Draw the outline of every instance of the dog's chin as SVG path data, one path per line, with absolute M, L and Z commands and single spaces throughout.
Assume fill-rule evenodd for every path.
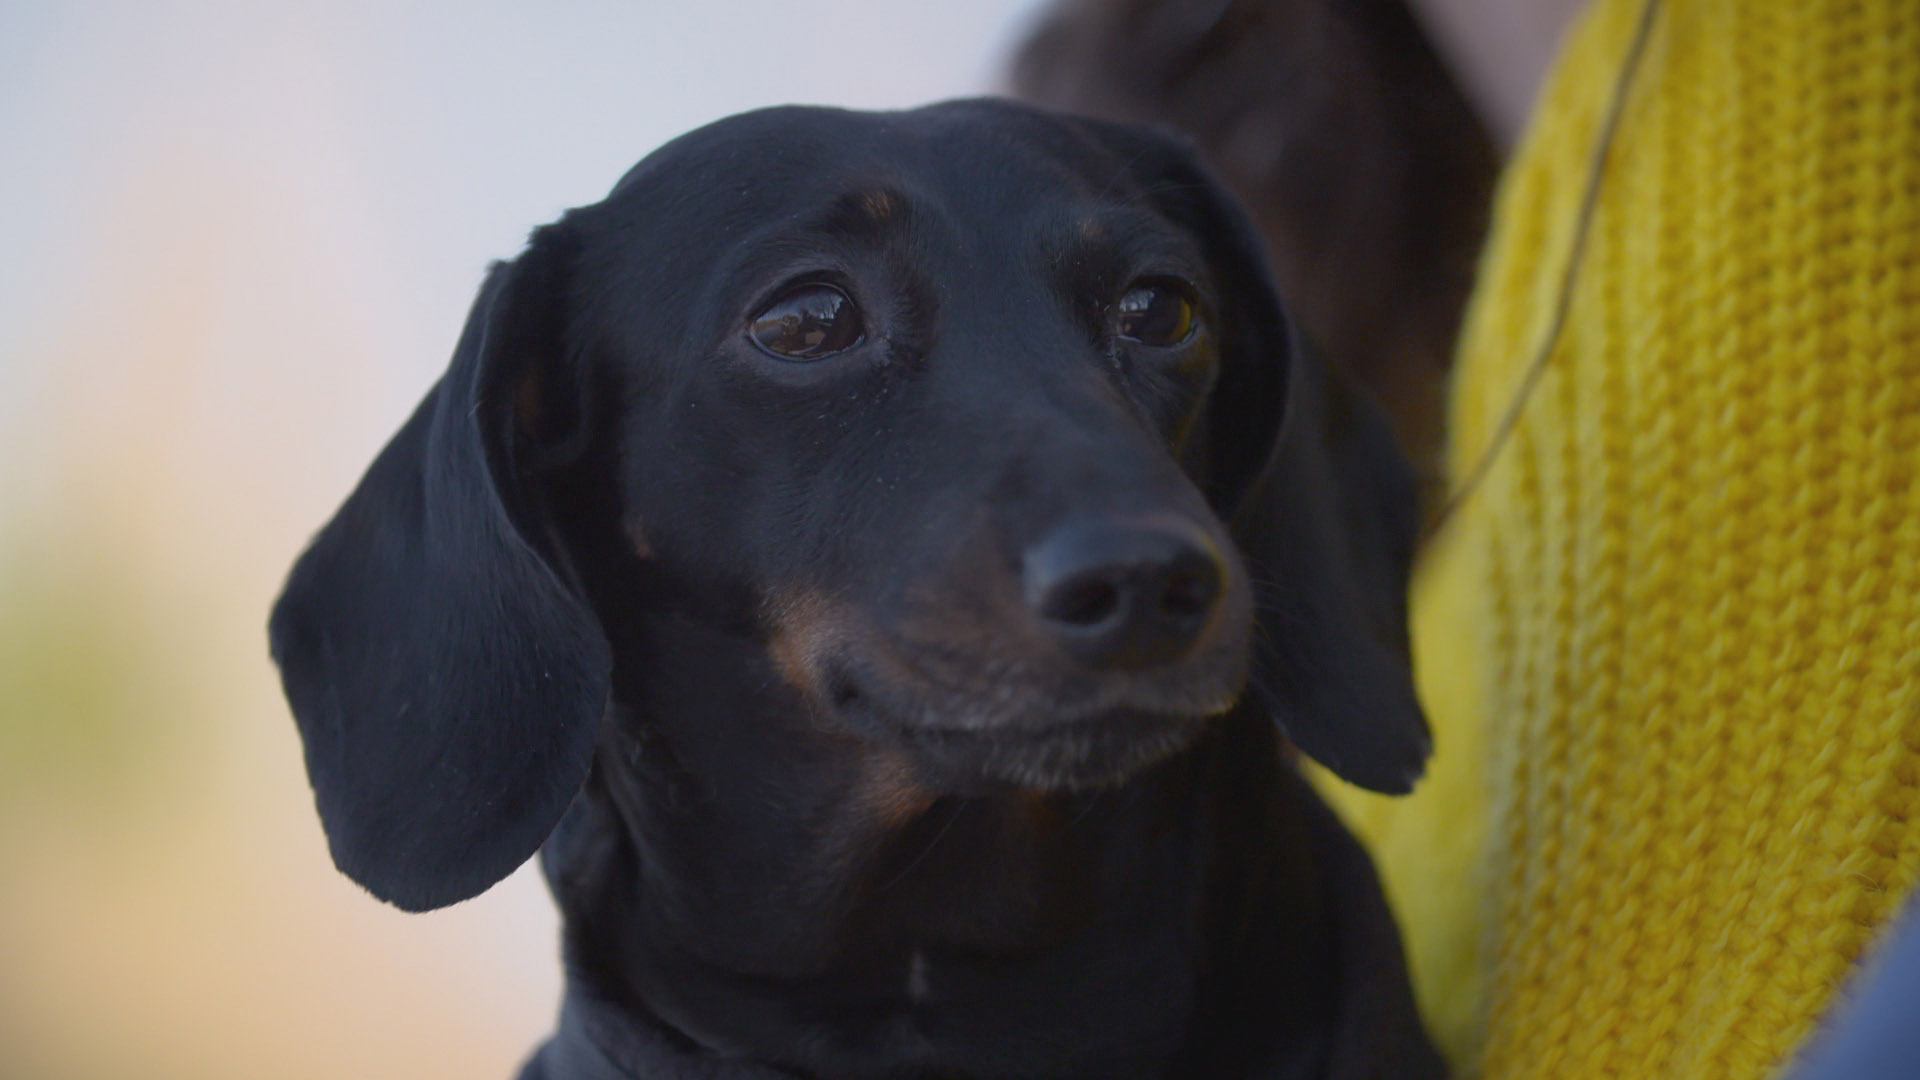
M 1237 702 L 1245 681 L 1245 660 L 1230 649 L 1188 666 L 1178 677 L 1138 680 L 1035 678 L 1031 669 L 981 687 L 942 687 L 885 679 L 853 662 L 834 663 L 825 684 L 833 689 L 820 702 L 834 727 L 893 749 L 914 763 L 923 784 L 954 795 L 1006 788 L 1043 791 L 1077 791 L 1118 785 L 1193 744 L 1212 718 L 1226 713 Z
M 898 725 L 892 738 L 913 757 L 926 781 L 950 792 L 964 793 L 1003 788 L 1037 791 L 1080 791 L 1118 785 L 1190 746 L 1207 724 L 1208 717 L 1154 713 L 1121 708 L 1039 728 L 1012 725 L 991 729 Z
M 1213 719 L 1233 709 L 1248 684 L 1250 621 L 1227 618 L 1189 654 L 1169 664 L 1137 670 L 1093 669 L 1041 646 L 1026 650 L 1006 645 L 985 649 L 892 633 L 841 634 L 785 663 L 816 719 L 839 732 L 883 747 L 913 764 L 921 784 L 940 792 L 959 795 L 995 790 L 1078 791 L 1119 785 L 1194 744 Z

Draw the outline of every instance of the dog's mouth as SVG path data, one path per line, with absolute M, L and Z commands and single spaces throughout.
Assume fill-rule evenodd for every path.
M 962 546 L 940 571 L 858 601 L 838 590 L 786 591 L 764 608 L 771 656 L 785 681 L 800 691 L 817 723 L 897 751 L 916 764 L 927 786 L 954 792 L 995 786 L 1073 791 L 1118 783 L 1189 745 L 1213 718 L 1234 707 L 1247 680 L 1253 604 L 1244 571 L 1216 530 L 1176 514 L 1080 518 L 1025 546 L 1012 574 L 994 544 Z
M 953 785 L 1001 785 L 1030 790 L 1083 790 L 1117 784 L 1187 747 L 1199 734 L 1207 718 L 1117 709 L 1032 730 L 1006 729 L 985 731 L 957 728 L 899 726 L 896 737 L 912 749 L 923 768 Z
M 919 767 L 927 783 L 950 791 L 1007 786 L 1030 790 L 1083 790 L 1120 783 L 1193 743 L 1211 719 L 1228 711 L 1238 700 L 1246 678 L 1245 633 L 1228 636 L 1182 663 L 1154 673 L 1115 674 L 1080 671 L 1051 657 L 1022 657 L 1001 649 L 962 657 L 950 651 L 900 647 L 900 643 L 862 642 L 819 659 L 807 680 L 815 708 L 824 723 L 905 752 Z

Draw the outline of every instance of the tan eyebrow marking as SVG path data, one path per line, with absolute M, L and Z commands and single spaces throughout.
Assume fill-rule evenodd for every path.
M 858 202 L 862 211 L 876 221 L 885 221 L 892 217 L 899 209 L 899 197 L 893 192 L 885 188 L 875 188 L 862 192 L 858 197 Z

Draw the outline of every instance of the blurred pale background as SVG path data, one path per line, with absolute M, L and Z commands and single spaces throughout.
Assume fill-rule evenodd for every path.
M 639 0 L 623 4 L 232 3 L 11 3 L 0 6 L 0 1076 L 7 1080 L 425 1078 L 506 1078 L 549 1025 L 559 989 L 554 919 L 541 881 L 527 868 L 477 901 L 415 917 L 382 906 L 332 870 L 311 805 L 294 732 L 266 656 L 263 622 L 280 574 L 442 367 L 487 260 L 512 255 L 530 227 L 600 195 L 643 152 L 690 126 L 748 107 L 795 100 L 885 108 L 988 88 L 1032 1 L 778 3 Z

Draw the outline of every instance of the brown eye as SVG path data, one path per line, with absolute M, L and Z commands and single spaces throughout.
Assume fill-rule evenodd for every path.
M 761 349 L 782 359 L 810 361 L 826 357 L 859 344 L 863 337 L 863 329 L 857 308 L 845 293 L 831 285 L 814 283 L 801 286 L 782 295 L 754 317 L 749 327 L 749 336 Z
M 1116 309 L 1116 331 L 1120 336 L 1153 347 L 1168 347 L 1179 344 L 1189 338 L 1194 326 L 1194 309 L 1186 294 L 1171 284 L 1148 282 L 1135 285 L 1121 297 Z

